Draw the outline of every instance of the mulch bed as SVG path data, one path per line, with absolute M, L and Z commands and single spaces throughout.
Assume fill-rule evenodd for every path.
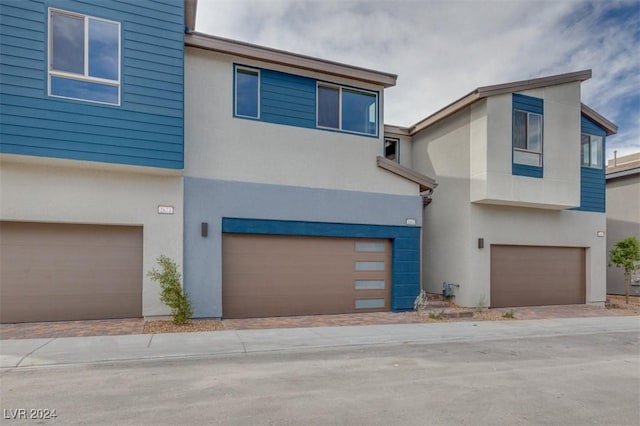
M 156 320 L 154 321 L 145 321 L 143 333 L 146 334 L 173 333 L 211 331 L 224 330 L 225 328 L 221 320 L 191 320 L 184 324 L 176 324 L 169 320 Z

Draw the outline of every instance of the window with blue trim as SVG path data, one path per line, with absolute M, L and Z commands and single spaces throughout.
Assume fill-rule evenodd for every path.
M 259 82 L 260 76 L 258 70 L 237 67 L 235 71 L 235 115 L 243 117 L 255 118 L 259 118 Z
M 53 9 L 49 10 L 49 95 L 54 96 L 116 105 L 120 105 L 120 23 L 99 18 Z
M 543 154 L 543 100 L 538 98 L 517 94 L 513 94 L 512 151 L 513 174 L 534 177 L 542 178 Z
M 601 136 L 586 134 L 582 133 L 581 136 L 581 163 L 582 167 L 587 167 L 601 169 L 603 164 L 602 155 L 603 138 Z
M 318 84 L 317 93 L 317 126 L 327 128 L 357 133 L 372 135 L 377 135 L 378 130 L 377 119 L 377 94 L 360 90 L 338 86 Z

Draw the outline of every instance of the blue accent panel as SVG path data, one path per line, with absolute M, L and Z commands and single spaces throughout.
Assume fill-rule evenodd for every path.
M 581 133 L 589 134 L 594 135 L 605 137 L 606 133 L 605 129 L 599 126 L 594 122 L 584 116 L 581 116 Z
M 543 99 L 533 97 L 515 93 L 512 96 L 512 127 L 515 120 L 515 110 L 521 110 L 544 115 L 544 104 Z M 512 175 L 522 176 L 536 178 L 543 178 L 543 167 L 519 164 L 513 163 L 513 150 L 512 153 Z M 512 144 L 514 143 L 512 139 Z
M 5 153 L 177 169 L 183 169 L 184 97 L 184 13 L 182 1 L 151 0 L 123 1 L 117 0 L 96 2 L 60 0 L 26 0 L 0 3 L 0 117 L 0 152 Z M 47 55 L 49 7 L 120 22 L 121 68 L 120 105 L 108 105 L 48 96 L 48 78 Z
M 513 95 L 513 108 L 530 112 L 534 113 L 543 114 L 543 99 L 533 97 L 514 93 Z
M 307 222 L 229 218 L 222 218 L 222 233 L 304 236 L 326 237 L 367 238 L 380 238 L 392 240 L 392 271 L 391 310 L 397 311 L 413 310 L 415 299 L 419 293 L 420 271 L 420 250 L 406 250 L 397 248 L 401 246 L 418 246 L 420 239 L 420 228 L 412 227 L 353 224 Z
M 395 262 L 392 287 L 392 310 L 412 309 L 419 287 L 420 234 L 422 219 L 422 199 L 418 196 L 406 196 L 375 193 L 202 179 L 184 176 L 184 281 L 186 290 L 192 296 L 195 317 L 222 317 L 221 295 L 222 269 L 221 238 L 223 230 L 256 233 L 280 233 L 284 235 L 300 235 L 315 236 L 322 232 L 334 236 L 393 239 L 393 258 Z M 200 234 L 200 225 L 203 221 L 209 224 L 209 237 L 203 238 Z M 405 218 L 417 218 L 418 227 L 404 227 Z M 255 219 L 258 214 L 260 220 L 256 223 Z
M 539 178 L 543 178 L 543 168 L 534 166 L 520 164 L 512 163 L 512 174 L 515 175 L 530 177 Z
M 605 213 L 606 207 L 606 179 L 604 166 L 601 168 L 581 167 L 580 207 L 573 210 Z M 581 116 L 581 133 L 594 135 L 602 137 L 603 143 L 602 149 L 603 157 L 606 150 L 606 140 L 605 142 L 606 131 L 585 116 Z
M 261 70 L 260 95 L 260 105 L 262 121 L 278 124 L 309 128 L 315 128 L 316 109 L 315 104 L 315 80 L 309 78 L 268 70 Z

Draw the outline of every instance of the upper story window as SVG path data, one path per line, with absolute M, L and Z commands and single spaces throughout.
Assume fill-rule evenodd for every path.
M 543 127 L 544 123 L 543 116 L 543 99 L 533 97 L 519 94 L 512 94 L 513 108 L 512 138 L 512 148 L 513 174 L 534 177 L 542 178 L 543 156 Z
M 584 167 L 588 167 L 601 169 L 603 164 L 602 155 L 603 138 L 600 136 L 585 134 L 581 134 L 581 165 Z
M 542 148 L 543 138 L 542 115 L 520 110 L 514 110 L 514 120 L 513 145 L 514 149 L 513 156 L 514 163 L 535 166 L 542 166 Z
M 377 94 L 369 92 L 338 86 L 319 84 L 317 88 L 317 126 L 357 133 L 372 135 L 377 135 L 378 129 L 377 120 Z
M 400 160 L 399 155 L 399 139 L 386 137 L 384 141 L 384 154 L 385 158 L 395 161 L 399 163 Z
M 49 64 L 48 68 L 49 84 L 49 95 L 59 97 L 116 105 L 120 105 L 120 24 L 121 23 L 55 9 L 50 9 L 49 20 Z
M 235 116 L 254 118 L 259 118 L 259 88 L 260 74 L 258 70 L 246 68 L 237 67 L 235 71 Z

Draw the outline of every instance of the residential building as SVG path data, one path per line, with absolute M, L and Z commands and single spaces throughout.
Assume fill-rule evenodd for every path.
M 0 179 L 2 187 L 0 205 L 1 273 L 0 322 L 114 318 L 165 315 L 169 312 L 159 300 L 159 286 L 145 276 L 161 253 L 181 261 L 183 254 L 183 112 L 184 4 L 175 1 L 155 0 L 89 2 L 54 0 L 1 1 L 0 6 L 1 31 L 0 46 Z
M 198 33 L 188 33 L 185 38 L 185 92 L 185 159 L 184 182 L 185 199 L 184 260 L 185 287 L 193 300 L 195 316 L 225 318 L 402 310 L 412 309 L 420 287 L 420 243 L 423 199 L 436 186 L 434 181 L 382 156 L 385 146 L 382 118 L 385 88 L 395 85 L 396 75 L 336 63 Z
M 640 153 L 636 153 L 617 157 L 608 161 L 606 172 L 606 180 L 607 249 L 611 250 L 617 241 L 633 236 L 640 239 Z M 625 294 L 623 268 L 612 266 L 607 270 L 607 292 L 611 294 Z M 640 295 L 640 274 L 636 273 L 633 278 L 629 294 Z
M 411 127 L 383 125 L 385 90 L 396 85 L 396 75 L 195 32 L 195 1 L 154 0 L 94 2 L 62 0 L 28 0 L 0 4 L 2 25 L 0 81 L 0 180 L 1 293 L 0 322 L 40 321 L 165 316 L 170 312 L 160 301 L 159 286 L 146 276 L 163 254 L 180 264 L 196 318 L 227 318 L 411 310 L 421 289 L 441 293 L 443 281 L 461 306 L 503 306 L 605 302 L 605 176 L 603 161 L 606 137 L 618 131 L 615 125 L 579 101 L 581 83 L 592 76 L 589 70 L 477 89 Z
M 423 285 L 430 292 L 441 292 L 444 286 L 453 291 L 456 303 L 465 306 L 486 306 L 495 307 L 582 303 L 603 304 L 606 296 L 605 279 L 606 275 L 605 206 L 603 155 L 606 136 L 617 132 L 616 126 L 580 102 L 580 84 L 591 77 L 591 70 L 479 88 L 409 128 L 387 127 L 386 136 L 410 141 L 410 166 L 417 171 L 433 177 L 439 184 L 433 196 L 434 201 L 424 208 L 422 257 Z

